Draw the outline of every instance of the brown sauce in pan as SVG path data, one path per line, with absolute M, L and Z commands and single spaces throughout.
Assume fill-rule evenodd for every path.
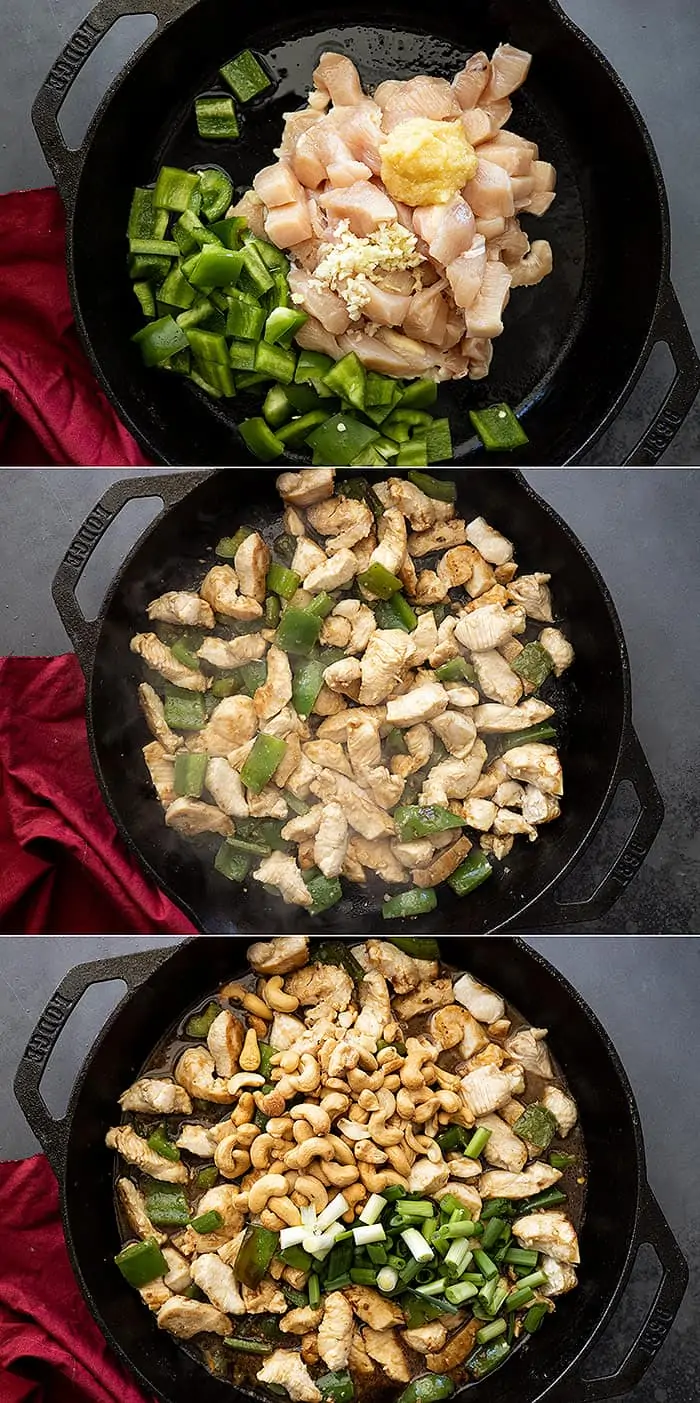
M 258 1383 L 255 1376 L 264 1361 L 262 1356 L 238 1354 L 224 1348 L 218 1336 L 202 1334 L 192 1341 L 178 1341 L 179 1346 L 199 1362 L 253 1397 L 269 1399 L 275 1391 Z M 560 1205 L 580 1233 L 585 1214 L 587 1163 L 584 1137 L 578 1123 L 564 1140 L 556 1136 L 543 1157 L 557 1151 L 575 1156 L 575 1163 L 564 1170 L 556 1187 L 567 1195 L 567 1202 Z M 195 1005 L 162 1038 L 136 1076 L 172 1076 L 179 1056 L 195 1043 L 184 1034 L 187 1022 L 217 998 L 218 987 Z M 388 1382 L 386 1374 L 377 1364 L 371 1375 L 354 1376 L 355 1400 L 371 1400 L 375 1403 L 391 1403 L 407 1385 Z M 191 1116 L 167 1117 L 171 1134 L 187 1123 L 211 1125 L 226 1117 L 231 1109 L 211 1102 L 196 1101 Z M 526 1104 L 538 1100 L 550 1080 L 525 1069 L 525 1090 L 517 1099 Z M 511 1021 L 510 1033 L 537 1024 L 537 1010 L 533 1010 L 533 1020 L 528 1020 L 514 1006 L 506 1001 L 505 1016 Z M 246 1338 L 263 1338 L 269 1316 L 253 1315 L 244 1318 Z M 430 1012 L 401 1023 L 405 1035 L 418 1036 L 429 1031 Z M 132 1123 L 139 1134 L 150 1135 L 157 1120 L 134 1113 L 122 1116 L 123 1123 Z M 115 1210 L 123 1242 L 133 1241 L 133 1234 L 115 1193 Z M 425 1357 L 404 1346 L 413 1377 L 426 1372 Z M 546 1042 L 555 1076 L 553 1082 L 568 1091 L 566 1080 L 549 1041 Z M 441 1053 L 440 1064 L 451 1072 L 461 1060 L 458 1048 Z M 129 1175 L 138 1183 L 138 1170 L 119 1161 L 115 1170 L 115 1179 Z M 451 1371 L 457 1388 L 470 1382 L 464 1364 Z M 183 1161 L 195 1170 L 207 1167 L 210 1162 L 183 1152 Z M 277 1345 L 300 1348 L 300 1336 L 281 1335 Z M 441 960 L 439 973 L 457 979 L 462 971 Z M 186 1188 L 187 1198 L 193 1210 L 205 1191 Z M 235 981 L 255 990 L 256 976 L 249 974 Z M 308 1370 L 315 1377 L 327 1371 L 323 1363 Z M 461 1314 L 455 1318 L 461 1327 L 469 1316 Z M 166 1231 L 175 1238 L 182 1229 L 175 1228 Z

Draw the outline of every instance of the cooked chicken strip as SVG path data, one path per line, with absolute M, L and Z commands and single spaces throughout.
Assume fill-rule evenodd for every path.
M 436 765 L 428 774 L 420 795 L 419 802 L 424 805 L 437 804 L 446 806 L 449 799 L 463 799 L 469 795 L 477 781 L 487 757 L 486 748 L 478 738 L 474 743 L 465 760 L 454 758 Z
M 198 1046 L 187 1048 L 182 1054 L 176 1064 L 174 1074 L 178 1083 L 186 1089 L 193 1098 L 205 1100 L 224 1105 L 232 1103 L 235 1098 L 228 1090 L 228 1080 L 216 1078 L 216 1067 L 213 1055 L 208 1049 Z
M 166 808 L 173 803 L 176 798 L 174 783 L 175 760 L 173 755 L 167 753 L 159 741 L 153 741 L 143 747 L 142 753 L 154 787 L 161 802 Z
M 119 1098 L 119 1103 L 123 1110 L 150 1115 L 172 1115 L 178 1113 L 188 1115 L 192 1113 L 192 1103 L 185 1090 L 175 1082 L 164 1078 L 153 1078 L 146 1076 L 133 1083 Z
M 473 553 L 470 547 L 464 546 L 456 546 L 443 554 L 437 565 L 437 576 L 450 589 L 455 588 L 467 583 L 471 579 L 474 570 L 473 559 Z M 452 618 L 452 622 L 456 624 L 456 620 Z
M 352 599 L 344 599 L 337 604 L 330 617 L 349 622 L 351 629 L 350 636 L 345 647 L 346 655 L 358 655 L 363 653 L 368 643 L 370 638 L 377 628 L 376 619 L 371 609 L 360 601 Z
M 289 659 L 286 653 L 273 644 L 270 648 L 267 657 L 267 679 L 255 692 L 253 701 L 256 714 L 260 721 L 264 722 L 276 715 L 292 700 L 292 674 Z
M 545 628 L 540 632 L 538 641 L 551 656 L 554 666 L 554 673 L 558 678 L 573 662 L 575 657 L 573 648 L 568 639 L 557 628 Z
M 509 1055 L 520 1063 L 529 1071 L 547 1079 L 554 1077 L 554 1072 L 546 1043 L 547 1029 L 531 1027 L 521 1029 L 507 1038 L 505 1046 Z
M 349 723 L 363 716 L 367 716 L 376 721 L 382 727 L 386 721 L 386 708 L 382 706 L 364 708 L 356 707 L 346 708 L 341 712 L 322 721 L 318 728 L 317 735 L 319 739 L 326 739 L 341 743 L 346 740 Z
M 479 982 L 470 973 L 463 973 L 454 985 L 454 997 L 461 1004 L 480 1022 L 490 1024 L 495 1022 L 504 1016 L 505 1008 L 505 1003 L 502 997 L 494 991 Z
M 439 736 L 449 753 L 457 758 L 465 760 L 473 747 L 477 733 L 475 724 L 471 716 L 457 711 L 447 710 L 431 721 L 430 725 L 434 732 Z
M 360 1320 L 378 1330 L 387 1330 L 404 1323 L 403 1313 L 398 1303 L 382 1296 L 378 1291 L 366 1286 L 352 1285 L 344 1288 L 344 1295 L 351 1305 L 354 1313 Z
M 526 1146 L 521 1138 L 513 1133 L 506 1121 L 496 1114 L 490 1114 L 479 1118 L 478 1127 L 488 1129 L 491 1133 L 489 1139 L 482 1152 L 482 1156 L 486 1162 L 494 1168 L 517 1174 L 524 1168 L 528 1158 Z
M 314 838 L 319 828 L 324 809 L 323 804 L 316 804 L 303 815 L 295 816 L 288 822 L 282 830 L 281 836 L 286 840 L 296 842 L 301 842 L 305 840 Z
M 344 1370 L 348 1362 L 353 1326 L 353 1308 L 341 1291 L 333 1291 L 325 1296 L 323 1317 L 318 1332 L 318 1353 L 330 1371 Z
M 161 1308 L 157 1316 L 158 1328 L 165 1330 L 181 1339 L 190 1339 L 201 1333 L 213 1333 L 223 1336 L 231 1334 L 232 1324 L 228 1316 L 211 1305 L 201 1301 L 192 1300 L 184 1296 L 173 1295 Z
M 238 578 L 233 568 L 227 565 L 218 565 L 211 568 L 200 587 L 200 594 L 211 606 L 213 610 L 217 613 L 240 620 L 251 620 L 262 616 L 262 605 L 253 598 L 239 593 Z
M 437 961 L 429 961 L 413 958 L 388 942 L 382 940 L 372 939 L 367 942 L 367 955 L 371 966 L 379 970 L 392 985 L 394 990 L 398 994 L 408 993 L 422 983 L 436 978 L 438 971 Z
M 537 830 L 527 821 L 523 815 L 507 808 L 499 808 L 493 823 L 493 832 L 498 836 L 510 834 L 527 836 L 530 841 L 535 841 L 537 837 Z
M 408 549 L 411 556 L 415 558 L 447 549 L 454 546 L 463 545 L 466 541 L 466 524 L 462 518 L 454 518 L 421 532 L 410 534 L 408 541 Z
M 210 679 L 205 678 L 202 674 L 178 662 L 168 647 L 153 633 L 136 634 L 130 641 L 130 651 L 143 658 L 145 662 L 168 681 L 187 690 L 198 692 L 205 692 L 210 685 Z
M 377 629 L 370 638 L 361 662 L 361 682 L 359 701 L 362 706 L 374 705 L 384 702 L 395 690 L 411 652 L 410 635 L 399 629 Z
M 554 714 L 554 708 L 536 698 L 528 698 L 515 707 L 508 707 L 490 703 L 477 706 L 474 711 L 473 718 L 478 732 L 499 733 L 522 730 L 547 719 Z
M 413 592 L 413 601 L 422 606 L 431 606 L 440 603 L 447 598 L 449 584 L 434 571 L 425 569 L 417 578 Z
M 395 857 L 391 844 L 385 839 L 371 841 L 356 833 L 352 833 L 348 842 L 347 858 L 353 863 L 357 863 L 380 876 L 382 880 L 388 883 L 399 883 L 405 881 L 405 873 L 403 868 Z
M 475 798 L 472 794 L 460 807 L 461 816 L 466 820 L 467 826 L 482 832 L 487 832 L 492 828 L 497 810 L 497 805 L 487 799 Z
M 183 1164 L 169 1160 L 152 1150 L 145 1139 L 139 1136 L 130 1124 L 109 1129 L 104 1140 L 107 1148 L 114 1149 L 128 1163 L 135 1165 L 144 1173 L 157 1180 L 172 1183 L 186 1183 L 188 1179 L 188 1170 Z
M 325 684 L 331 691 L 341 693 L 356 700 L 359 695 L 362 678 L 361 662 L 356 657 L 347 657 L 327 667 L 324 671 Z
M 409 1348 L 422 1355 L 443 1349 L 447 1337 L 447 1330 L 445 1325 L 438 1320 L 430 1322 L 423 1326 L 403 1331 L 403 1338 Z
M 267 644 L 261 634 L 250 633 L 241 635 L 233 640 L 226 640 L 216 637 L 205 639 L 196 655 L 215 667 L 230 669 L 236 668 L 249 661 L 262 659 L 265 655 Z
M 541 1103 L 555 1118 L 559 1135 L 566 1138 L 576 1124 L 578 1117 L 578 1112 L 576 1104 L 572 1097 L 557 1086 L 548 1086 L 540 1098 Z
M 410 1019 L 419 1013 L 424 1013 L 450 1003 L 452 996 L 452 987 L 450 978 L 436 978 L 420 984 L 414 991 L 394 1001 L 395 1011 L 402 1020 Z
M 303 1335 L 317 1328 L 323 1317 L 323 1305 L 316 1308 L 305 1306 L 289 1310 L 279 1324 L 280 1332 Z
M 249 814 L 249 808 L 239 773 L 232 767 L 225 757 L 213 757 L 208 761 L 205 783 L 217 806 L 223 813 L 233 818 L 246 818 Z
M 548 583 L 551 578 L 550 574 L 536 572 L 530 575 L 518 576 L 508 587 L 508 595 L 515 603 L 523 606 L 528 617 L 546 623 L 553 623 L 553 618 L 551 604 L 551 592 L 548 587 Z
M 401 511 L 393 507 L 388 507 L 381 516 L 378 526 L 379 543 L 372 553 L 370 564 L 379 563 L 393 575 L 397 575 L 406 554 L 407 546 L 407 535 L 405 519 Z
M 200 1158 L 213 1159 L 218 1142 L 208 1127 L 192 1124 L 185 1124 L 182 1128 L 176 1142 L 177 1146 Z
M 462 1079 L 462 1092 L 475 1117 L 479 1118 L 501 1108 L 513 1095 L 513 1079 L 510 1074 L 492 1065 L 487 1065 L 468 1072 Z
M 515 707 L 523 694 L 523 686 L 521 681 L 498 651 L 485 651 L 474 654 L 473 661 L 479 687 L 482 693 L 495 701 L 510 707 Z
M 323 591 L 331 592 L 348 584 L 354 578 L 358 568 L 356 559 L 351 550 L 342 548 L 333 555 L 323 564 L 317 566 L 306 576 L 303 582 L 303 588 L 313 593 L 318 593 Z
M 577 1265 L 580 1261 L 577 1235 L 573 1226 L 564 1213 L 557 1211 L 538 1211 L 519 1218 L 513 1223 L 513 1235 L 521 1246 L 546 1253 L 557 1261 Z
M 276 937 L 266 943 L 256 943 L 248 947 L 247 952 L 248 962 L 256 973 L 266 975 L 283 974 L 304 966 L 308 958 L 308 937 L 304 936 Z
M 488 524 L 483 517 L 476 517 L 466 525 L 467 540 L 479 551 L 486 561 L 497 566 L 504 565 L 513 558 L 513 543 Z
M 374 525 L 374 517 L 368 506 L 361 501 L 341 496 L 336 496 L 308 509 L 307 517 L 312 527 L 321 534 L 329 538 L 326 542 L 326 551 L 328 555 L 334 554 L 343 549 L 350 549 L 369 535 Z
M 331 468 L 322 469 L 305 469 L 298 472 L 284 472 L 276 480 L 277 491 L 284 501 L 296 507 L 308 507 L 329 497 L 333 494 L 334 487 L 335 469 Z
M 290 855 L 277 851 L 270 854 L 252 874 L 254 880 L 262 884 L 271 885 L 277 888 L 286 902 L 309 908 L 313 903 L 313 899 L 304 881 L 300 870 L 294 858 Z
M 410 645 L 412 650 L 408 660 L 411 667 L 416 668 L 423 665 L 434 651 L 438 643 L 438 632 L 434 614 L 430 609 L 419 616 L 417 626 L 409 636 Z
M 516 747 L 508 751 L 501 757 L 510 776 L 525 783 L 534 785 L 546 794 L 552 794 L 559 797 L 563 794 L 563 779 L 561 763 L 556 749 L 552 746 L 534 742 L 529 742 L 524 745 Z
M 531 824 L 543 824 L 559 817 L 561 811 L 559 801 L 553 795 L 544 793 L 536 786 L 528 784 L 525 788 L 521 802 L 523 818 Z
M 366 1326 L 362 1331 L 365 1347 L 370 1357 L 380 1364 L 387 1378 L 397 1382 L 407 1382 L 410 1377 L 410 1369 L 398 1336 L 394 1330 L 379 1330 Z
M 448 709 L 449 696 L 442 684 L 425 682 L 414 687 L 408 692 L 387 702 L 386 720 L 391 726 L 404 727 L 413 727 L 417 723 L 431 721 Z
M 188 740 L 188 748 L 199 753 L 204 752 L 212 756 L 228 756 L 233 749 L 254 738 L 258 728 L 258 722 L 253 699 L 244 695 L 235 695 L 223 699 L 214 709 L 207 724 L 201 731 L 193 733 Z
M 195 593 L 170 591 L 150 602 L 147 608 L 148 619 L 174 624 L 181 624 L 188 627 L 205 628 L 213 628 L 215 624 L 214 614 L 210 606 Z
M 231 1265 L 226 1265 L 217 1253 L 205 1253 L 195 1258 L 190 1268 L 192 1277 L 196 1285 L 200 1288 L 219 1311 L 234 1315 L 244 1315 L 245 1305 Z
M 275 1349 L 273 1353 L 268 1357 L 256 1376 L 259 1382 L 282 1386 L 294 1403 L 320 1403 L 323 1395 L 312 1379 L 302 1359 L 294 1349 Z M 282 476 L 293 476 L 291 473 Z
M 338 877 L 342 870 L 348 843 L 348 822 L 342 806 L 336 802 L 324 805 L 321 821 L 314 842 L 314 861 L 326 878 Z
M 270 552 L 262 536 L 256 531 L 245 538 L 236 552 L 234 560 L 234 568 L 237 575 L 241 593 L 254 599 L 260 604 L 264 603 L 266 592 L 266 581 L 270 560 Z
M 168 755 L 172 755 L 182 747 L 182 738 L 173 732 L 165 719 L 163 702 L 154 688 L 147 683 L 141 683 L 138 689 L 139 703 L 150 733 Z
M 245 1031 L 243 1023 L 229 1010 L 222 1010 L 214 1020 L 207 1034 L 207 1045 L 215 1063 L 216 1075 L 221 1078 L 231 1078 L 238 1070 L 238 1059 L 244 1043 Z
M 166 1235 L 153 1225 L 147 1215 L 144 1196 L 138 1189 L 131 1179 L 123 1177 L 117 1180 L 117 1195 L 125 1215 L 134 1233 L 143 1240 L 154 1238 L 160 1246 L 167 1241 Z
M 391 1002 L 390 995 L 386 981 L 380 971 L 370 967 L 358 987 L 358 996 L 361 1009 L 354 1026 L 356 1032 L 364 1034 L 376 1041 L 382 1036 L 384 1028 L 392 1021 Z
M 192 798 L 182 797 L 175 800 L 166 810 L 165 819 L 166 825 L 190 837 L 206 833 L 218 833 L 225 837 L 233 834 L 235 828 L 230 818 L 213 805 Z
M 296 548 L 290 568 L 303 579 L 307 576 L 316 568 L 325 564 L 327 559 L 326 554 L 316 542 L 306 535 L 302 535 L 297 538 Z
M 325 803 L 337 801 L 343 807 L 350 826 L 364 837 L 370 839 L 393 835 L 395 831 L 395 824 L 389 814 L 372 802 L 364 790 L 352 780 L 331 770 L 323 769 L 320 774 L 311 781 L 310 790 Z
M 318 767 L 332 770 L 353 779 L 353 770 L 343 747 L 340 743 L 324 739 L 306 742 L 302 752 Z
M 490 1170 L 481 1176 L 478 1187 L 482 1198 L 491 1198 L 506 1197 L 510 1199 L 527 1198 L 554 1185 L 562 1176 L 560 1171 L 541 1161 L 535 1161 L 529 1165 L 524 1172 L 516 1173 L 500 1170 Z
M 429 529 L 437 523 L 446 521 L 455 516 L 454 504 L 429 497 L 411 483 L 403 479 L 391 478 L 388 483 L 388 493 L 392 505 L 399 509 L 410 522 L 413 531 L 419 532 Z
M 282 1314 L 287 1308 L 287 1301 L 281 1290 L 274 1281 L 264 1278 L 254 1289 L 243 1285 L 242 1294 L 246 1314 Z
M 472 846 L 471 841 L 464 835 L 458 839 L 454 844 L 436 855 L 428 867 L 415 869 L 412 874 L 412 880 L 415 887 L 433 887 L 446 880 L 460 865 L 466 858 Z
M 539 1268 L 547 1275 L 547 1282 L 538 1288 L 541 1295 L 549 1298 L 565 1294 L 576 1288 L 578 1281 L 577 1274 L 574 1268 L 567 1263 L 559 1262 L 553 1257 L 544 1255 Z
M 477 609 L 459 619 L 454 635 L 461 646 L 471 652 L 486 652 L 500 647 L 512 634 L 512 621 L 504 609 L 499 604 L 492 604 Z

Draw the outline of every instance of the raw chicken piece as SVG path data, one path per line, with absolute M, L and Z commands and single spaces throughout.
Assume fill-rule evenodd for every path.
M 411 296 L 406 313 L 403 319 L 403 328 L 407 336 L 439 347 L 443 346 L 445 337 L 449 312 L 449 306 L 443 295 L 443 282 L 422 288 Z
M 464 973 L 454 984 L 454 997 L 461 1004 L 480 1022 L 491 1024 L 503 1017 L 505 1010 L 505 1003 L 501 996 L 475 979 L 470 973 Z
M 275 851 L 263 860 L 259 867 L 252 874 L 254 880 L 260 883 L 276 887 L 286 902 L 308 908 L 313 904 L 313 899 L 302 877 L 301 872 L 293 856 Z
M 147 608 L 148 619 L 174 624 L 180 624 L 191 627 L 213 628 L 215 623 L 213 611 L 196 593 L 171 591 L 150 602 Z
M 381 167 L 381 159 L 379 149 L 386 136 L 381 129 L 381 109 L 369 99 L 365 99 L 360 105 L 350 108 L 344 107 L 332 109 L 327 120 L 337 126 L 343 139 L 355 160 L 366 165 L 374 175 L 379 175 Z
M 367 285 L 369 294 L 363 305 L 363 315 L 376 324 L 390 326 L 398 326 L 403 325 L 411 304 L 411 297 L 383 289 L 371 282 Z
M 190 1268 L 192 1278 L 197 1286 L 206 1294 L 212 1304 L 220 1311 L 235 1315 L 243 1315 L 246 1308 L 231 1265 L 226 1264 L 216 1252 L 202 1254 L 194 1259 Z
M 469 378 L 475 380 L 482 379 L 488 375 L 493 355 L 493 342 L 487 338 L 466 338 L 463 342 L 463 352 L 467 360 Z
M 480 158 L 499 165 L 512 176 L 531 175 L 533 162 L 537 152 L 536 144 L 508 131 L 499 131 L 497 134 L 482 144 L 479 153 Z
M 475 232 L 475 220 L 470 204 L 460 195 L 456 195 L 449 204 L 420 206 L 414 210 L 413 221 L 415 232 L 427 243 L 431 257 L 439 264 L 446 266 L 472 246 Z
M 273 644 L 270 648 L 267 657 L 267 679 L 255 692 L 253 700 L 256 715 L 261 723 L 266 721 L 279 713 L 292 698 L 292 674 L 288 655 Z
M 255 1377 L 261 1382 L 282 1386 L 294 1403 L 321 1403 L 322 1396 L 321 1392 L 310 1376 L 302 1359 L 295 1349 L 275 1349 L 265 1362 Z
M 513 557 L 513 543 L 488 524 L 483 517 L 476 517 L 467 524 L 466 532 L 468 541 L 478 550 L 485 560 L 492 564 L 499 566 L 511 561 Z
M 262 614 L 262 607 L 257 600 L 239 594 L 238 578 L 234 570 L 228 565 L 214 566 L 206 576 L 200 588 L 200 594 L 211 606 L 215 612 L 244 621 L 260 618 Z
M 301 307 L 313 317 L 320 321 L 325 329 L 333 335 L 340 335 L 348 329 L 350 322 L 347 306 L 341 297 L 320 284 L 310 275 L 298 268 L 293 267 L 288 274 L 288 281 L 293 303 Z
M 352 233 L 364 238 L 374 231 L 382 221 L 388 221 L 396 219 L 396 208 L 388 196 L 368 181 L 359 181 L 347 187 L 328 190 L 319 197 L 319 204 L 336 220 L 347 220 Z
M 491 219 L 499 215 L 505 218 L 512 217 L 514 213 L 514 200 L 510 175 L 499 166 L 479 158 L 476 174 L 465 188 L 469 205 L 477 218 Z
M 335 474 L 335 468 L 325 468 L 323 469 L 303 469 L 297 472 L 283 472 L 276 480 L 276 487 L 279 494 L 285 502 L 303 508 L 324 500 L 333 494 Z
M 554 714 L 553 708 L 536 698 L 529 698 L 514 707 L 507 707 L 493 703 L 487 703 L 475 707 L 474 720 L 478 731 L 486 733 L 499 733 L 522 730 L 545 720 Z
M 508 595 L 514 603 L 522 605 L 528 617 L 538 621 L 549 623 L 553 623 L 551 592 L 548 586 L 551 577 L 550 573 L 536 572 L 530 575 L 517 576 L 508 587 Z
M 484 95 L 486 101 L 501 99 L 508 96 L 524 83 L 528 75 L 532 60 L 532 54 L 508 44 L 500 44 L 494 51 L 491 61 L 491 74 L 490 81 Z
M 442 684 L 427 682 L 413 688 L 406 693 L 387 702 L 387 720 L 391 726 L 412 727 L 417 723 L 431 721 L 447 709 L 449 702 L 448 694 Z
M 461 119 L 466 138 L 474 148 L 489 140 L 492 134 L 492 124 L 488 114 L 479 107 L 462 110 Z
M 138 1080 L 119 1097 L 119 1103 L 123 1110 L 137 1112 L 149 1115 L 171 1115 L 177 1113 L 188 1115 L 193 1111 L 191 1101 L 185 1090 L 172 1080 L 144 1077 Z
M 513 1235 L 521 1246 L 546 1253 L 557 1261 L 577 1265 L 580 1261 L 578 1242 L 574 1227 L 565 1214 L 559 1211 L 540 1211 L 520 1217 L 513 1224 Z
M 165 824 L 188 837 L 196 836 L 205 833 L 218 833 L 225 837 L 233 834 L 235 828 L 230 818 L 213 805 L 192 798 L 182 797 L 176 799 L 166 811 Z
M 375 99 L 383 109 L 382 126 L 386 134 L 399 124 L 416 117 L 423 117 L 437 121 L 460 116 L 461 109 L 456 93 L 446 79 L 425 75 L 420 75 L 397 83 L 387 92 L 388 85 L 382 84 L 375 94 Z
M 154 741 L 143 747 L 142 753 L 149 772 L 150 777 L 159 799 L 166 808 L 173 803 L 176 797 L 174 785 L 174 776 L 175 766 L 174 757 L 166 751 L 158 741 Z
M 242 695 L 236 695 L 223 699 L 214 709 L 207 724 L 201 731 L 193 733 L 188 742 L 188 748 L 197 753 L 204 752 L 213 756 L 227 756 L 235 747 L 243 744 L 254 737 L 258 728 L 258 720 L 252 698 Z
M 461 108 L 467 110 L 474 108 L 489 84 L 491 73 L 490 64 L 487 54 L 480 50 L 469 58 L 462 69 L 451 82 Z
M 500 261 L 487 260 L 480 289 L 475 300 L 468 309 L 466 319 L 467 335 L 471 338 L 493 338 L 501 334 L 503 330 L 502 314 L 507 301 L 511 285 L 511 273 Z
M 506 125 L 512 115 L 513 108 L 509 98 L 505 97 L 500 99 L 487 99 L 484 93 L 477 106 L 489 116 L 492 136 Z
M 303 190 L 288 162 L 283 159 L 258 171 L 253 181 L 253 189 L 266 206 L 271 209 L 303 200 L 304 196 Z
M 168 755 L 172 755 L 182 747 L 182 738 L 172 731 L 165 719 L 164 706 L 162 701 L 158 694 L 149 683 L 141 683 L 138 689 L 139 704 L 150 733 Z
M 455 637 L 460 644 L 471 653 L 486 652 L 500 647 L 512 634 L 512 621 L 501 605 L 493 604 L 478 609 L 461 617 L 455 630 Z
M 457 306 L 464 309 L 470 308 L 478 297 L 483 284 L 487 263 L 486 245 L 482 235 L 476 234 L 470 248 L 449 263 L 446 270 L 447 277 Z
M 361 705 L 375 705 L 383 702 L 394 692 L 411 653 L 410 635 L 399 629 L 377 629 L 371 636 L 361 662 L 361 685 L 359 699 Z
M 266 579 L 270 561 L 270 551 L 259 532 L 251 532 L 241 544 L 235 554 L 234 565 L 240 589 L 243 594 L 254 599 L 259 603 L 264 603 L 266 592 Z
M 291 248 L 311 238 L 313 231 L 308 207 L 303 200 L 298 200 L 269 211 L 264 220 L 264 233 L 266 238 L 280 249 Z
M 513 748 L 505 753 L 502 758 L 510 776 L 525 783 L 534 785 L 546 794 L 552 794 L 560 798 L 563 793 L 563 780 L 561 763 L 555 747 L 535 742 L 530 742 L 525 745 Z
M 234 669 L 247 662 L 264 658 L 267 646 L 261 634 L 241 634 L 230 641 L 215 637 L 205 639 L 198 651 L 196 655 L 217 668 Z
M 348 1362 L 353 1326 L 353 1308 L 341 1291 L 332 1291 L 324 1297 L 324 1308 L 322 1321 L 318 1331 L 318 1351 L 321 1358 L 330 1370 L 335 1371 L 345 1369 Z
M 324 806 L 321 821 L 314 841 L 314 861 L 325 877 L 330 878 L 339 876 L 342 870 L 348 843 L 348 823 L 343 809 L 339 803 L 331 803 Z
M 330 356 L 334 360 L 340 359 L 343 353 L 336 339 L 331 333 L 327 332 L 321 323 L 315 318 L 309 317 L 308 322 L 298 330 L 295 337 L 297 345 L 304 349 L 319 351 Z
M 389 814 L 372 801 L 364 790 L 354 781 L 334 771 L 323 769 L 320 774 L 311 781 L 310 787 L 313 794 L 325 803 L 337 801 L 343 808 L 350 826 L 363 836 L 371 840 L 393 835 L 395 831 L 395 824 Z
M 104 1140 L 107 1148 L 114 1149 L 126 1162 L 134 1165 L 144 1173 L 157 1180 L 175 1184 L 186 1183 L 188 1179 L 188 1170 L 182 1163 L 169 1160 L 152 1150 L 145 1139 L 139 1136 L 130 1124 L 109 1129 Z
M 555 1117 L 559 1135 L 565 1138 L 575 1126 L 578 1118 L 578 1113 L 576 1104 L 572 1097 L 557 1086 L 548 1086 L 540 1098 L 542 1103 Z
M 350 331 L 343 336 L 336 357 L 347 352 L 354 351 L 367 369 L 395 377 L 413 378 L 423 374 L 433 362 L 433 358 L 421 344 L 388 328 L 381 328 L 377 334 L 372 336 L 360 331 Z M 388 342 L 386 337 L 397 337 L 396 343 Z
M 168 681 L 187 690 L 198 692 L 205 692 L 210 685 L 210 679 L 205 678 L 202 674 L 180 663 L 173 655 L 170 649 L 153 633 L 136 634 L 130 641 L 130 650 L 143 658 L 145 662 Z
M 265 206 L 254 190 L 249 189 L 238 202 L 229 208 L 227 215 L 245 218 L 249 229 L 258 237 L 264 238 L 264 226 Z
M 546 628 L 541 631 L 538 640 L 542 647 L 546 649 L 553 661 L 555 676 L 559 677 L 574 661 L 574 651 L 572 645 L 557 628 Z
M 521 681 L 498 651 L 487 651 L 474 654 L 473 662 L 480 690 L 485 696 L 510 707 L 514 707 L 522 697 L 523 689 Z
M 192 1300 L 185 1296 L 173 1295 L 165 1303 L 158 1312 L 157 1319 L 158 1328 L 165 1330 L 181 1339 L 190 1339 L 201 1333 L 213 1333 L 223 1336 L 231 1334 L 232 1324 L 228 1316 L 206 1302 Z
M 364 95 L 358 71 L 350 59 L 343 55 L 330 51 L 323 53 L 313 74 L 313 80 L 316 87 L 329 93 L 333 104 L 337 106 L 353 106 L 363 103 Z

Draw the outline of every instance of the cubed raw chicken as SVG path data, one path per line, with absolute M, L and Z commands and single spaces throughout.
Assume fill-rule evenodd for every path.
M 329 190 L 319 197 L 319 203 L 330 215 L 339 220 L 347 220 L 351 231 L 359 237 L 364 237 L 373 232 L 382 221 L 389 221 L 396 218 L 395 206 L 388 196 L 368 181 L 359 181 L 347 187 Z

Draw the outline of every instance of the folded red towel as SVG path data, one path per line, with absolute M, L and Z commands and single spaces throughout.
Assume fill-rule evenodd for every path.
M 193 933 L 190 922 L 141 871 L 134 859 L 127 853 L 101 797 L 90 760 L 84 716 L 84 682 L 77 660 L 73 654 L 52 658 L 0 658 L 0 932 L 55 934 L 98 933 L 134 934 Z
M 0 195 L 0 463 L 93 466 L 139 466 L 149 464 L 100 389 L 78 339 L 71 310 L 65 267 L 65 220 L 63 207 L 56 189 L 51 188 Z
M 43 1155 L 0 1165 L 0 1403 L 146 1403 L 146 1397 L 113 1356 L 85 1304 L 71 1269 L 60 1222 L 57 1181 Z

